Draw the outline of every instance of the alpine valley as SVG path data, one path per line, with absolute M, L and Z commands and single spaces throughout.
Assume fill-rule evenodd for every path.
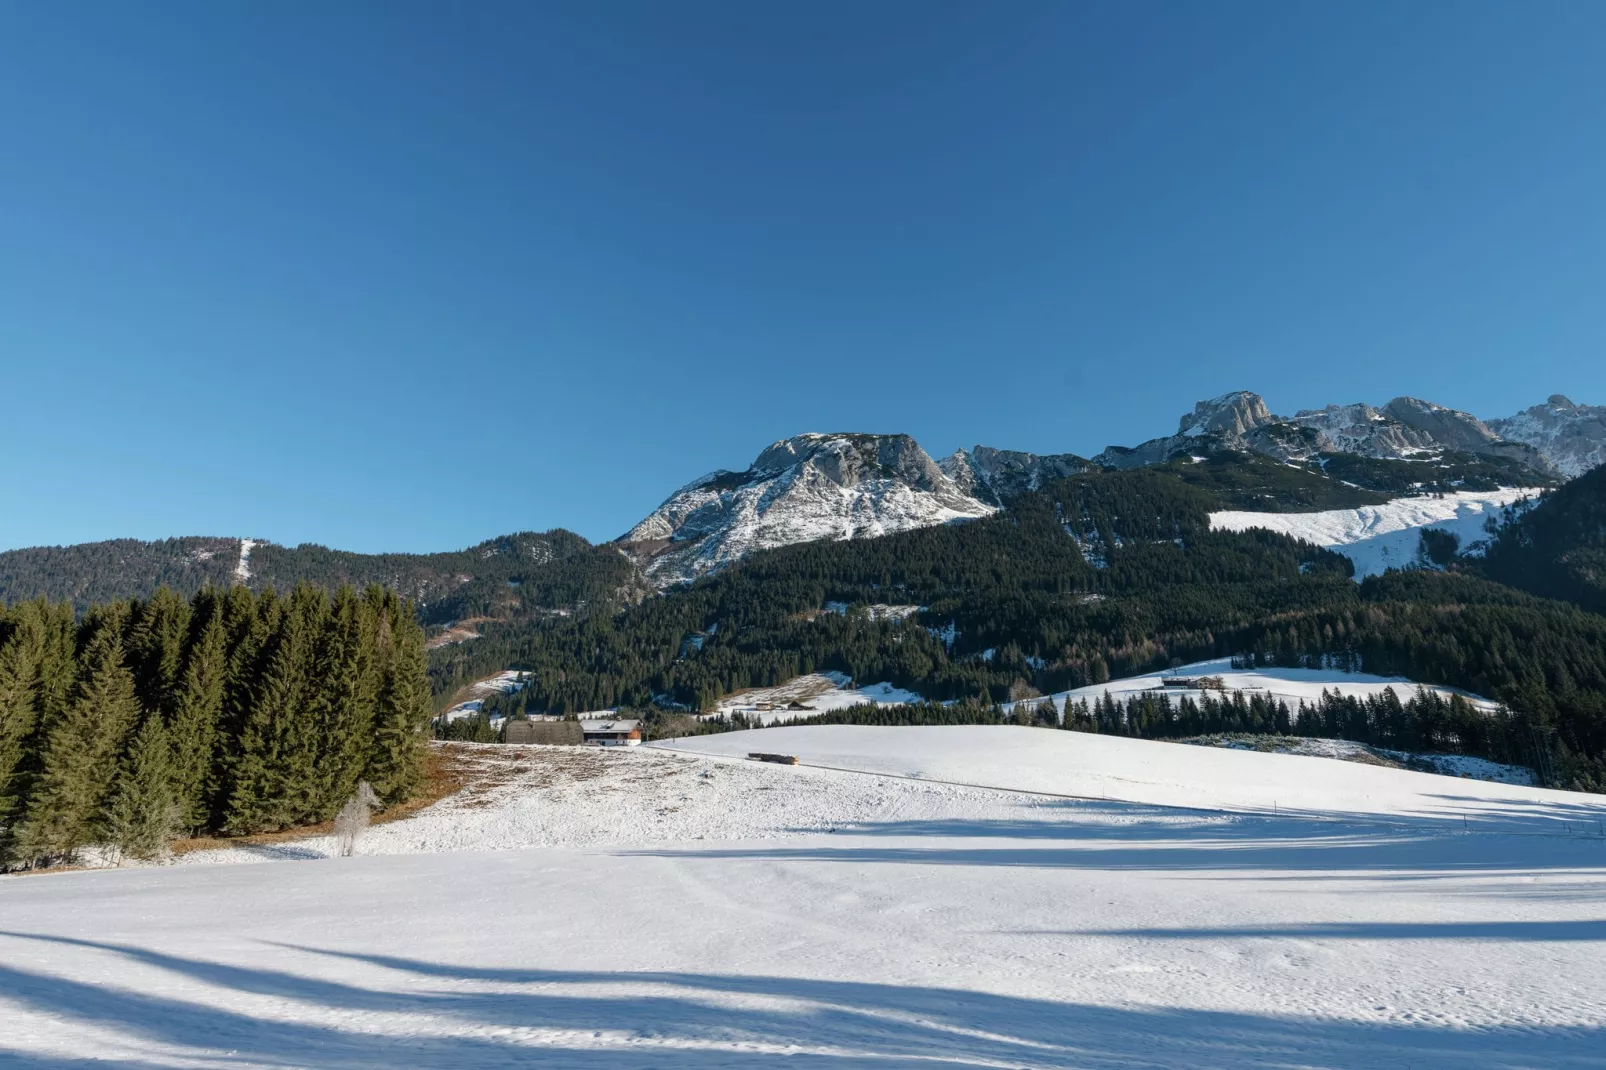
M 1341 665 L 1484 695 L 1502 714 L 1405 712 L 1414 746 L 1542 767 L 1557 786 L 1606 789 L 1606 565 L 1606 406 L 1581 406 L 1559 395 L 1513 416 L 1488 420 L 1411 397 L 1273 415 L 1259 395 L 1241 391 L 1198 403 L 1169 434 L 1085 457 L 974 446 L 936 460 L 905 434 L 801 434 L 772 443 L 743 471 L 716 471 L 686 484 L 615 542 L 595 545 L 567 531 L 512 534 L 452 553 L 367 555 L 237 538 L 194 537 L 18 550 L 0 554 L 0 601 L 146 598 L 163 585 L 183 594 L 238 582 L 261 592 L 305 583 L 387 586 L 412 599 L 432 638 L 430 669 L 436 709 L 449 707 L 472 683 L 517 669 L 521 688 L 489 704 L 504 714 L 631 708 L 653 723 L 715 708 L 727 694 L 816 674 L 888 685 L 913 697 L 902 718 L 965 718 L 1121 677 L 1219 657 L 1266 665 Z M 1245 730 L 1269 730 L 1272 721 L 1246 707 L 1233 715 Z M 1348 737 L 1377 735 L 1376 716 L 1363 712 Z

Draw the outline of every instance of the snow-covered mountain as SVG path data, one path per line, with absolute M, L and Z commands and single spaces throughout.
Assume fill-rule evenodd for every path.
M 1182 417 L 1176 434 L 1146 441 L 1135 447 L 1111 446 L 1093 458 L 1097 463 L 1114 468 L 1131 468 L 1228 450 L 1262 453 L 1286 461 L 1306 461 L 1322 453 L 1349 453 L 1380 459 L 1428 460 L 1450 451 L 1515 461 L 1547 476 L 1560 471 L 1543 450 L 1525 441 L 1510 441 L 1470 414 L 1411 397 L 1397 397 L 1380 409 L 1365 404 L 1331 405 L 1319 410 L 1303 410 L 1288 418 L 1272 414 L 1259 395 L 1244 390 L 1197 403 L 1193 411 Z
M 681 488 L 622 538 L 623 548 L 653 581 L 663 585 L 687 581 L 757 550 L 816 540 L 867 537 L 985 516 L 997 508 L 958 484 L 909 435 L 841 434 L 804 434 L 773 443 L 744 472 L 716 471 Z
M 622 549 L 656 585 L 667 586 L 716 570 L 754 551 L 821 539 L 866 537 L 986 516 L 1022 495 L 1063 478 L 1102 467 L 1124 469 L 1233 452 L 1261 454 L 1289 462 L 1306 462 L 1334 452 L 1388 460 L 1434 461 L 1450 452 L 1515 462 L 1511 479 L 1542 486 L 1606 460 L 1606 407 L 1578 406 L 1559 396 L 1514 417 L 1485 423 L 1471 414 L 1411 397 L 1398 397 L 1379 408 L 1360 403 L 1300 411 L 1289 417 L 1273 414 L 1259 394 L 1237 390 L 1199 403 L 1179 420 L 1176 433 L 1131 447 L 1111 446 L 1090 460 L 1070 453 L 1042 455 L 978 445 L 935 462 L 908 434 L 803 434 L 773 443 L 744 472 L 716 471 L 681 488 L 619 540 Z
M 1028 452 L 997 449 L 977 444 L 972 450 L 959 450 L 937 463 L 962 491 L 988 504 L 1002 505 L 1023 493 L 1035 490 L 1046 483 L 1080 473 L 1096 467 L 1090 460 L 1073 454 L 1036 455 Z
M 1606 462 L 1606 406 L 1577 405 L 1564 395 L 1554 393 L 1544 404 L 1531 407 L 1513 416 L 1488 421 L 1489 428 L 1506 440 L 1530 445 L 1546 456 L 1564 476 L 1572 478 Z

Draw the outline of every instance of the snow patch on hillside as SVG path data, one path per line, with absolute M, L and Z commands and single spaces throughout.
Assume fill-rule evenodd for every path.
M 1213 659 L 1059 692 L 1048 697 L 1062 715 L 1066 702 L 1097 701 L 1107 694 L 1119 702 L 1150 692 L 1163 693 L 1177 699 L 1186 696 L 1197 700 L 1207 695 L 1217 697 L 1242 692 L 1248 697 L 1256 694 L 1297 707 L 1298 703 L 1316 704 L 1325 691 L 1362 699 L 1380 696 L 1384 691 L 1393 690 L 1403 703 L 1420 688 L 1446 697 L 1459 696 L 1478 708 L 1492 713 L 1499 705 L 1486 698 L 1459 689 L 1438 685 L 1424 685 L 1404 677 L 1388 677 L 1333 668 L 1314 669 L 1274 667 L 1234 669 L 1231 658 Z M 1166 679 L 1188 678 L 1197 681 L 1204 676 L 1221 681 L 1221 690 L 1163 686 Z M 1006 703 L 1004 709 L 1011 712 L 1020 703 Z M 1023 700 L 1026 704 L 1041 703 L 1044 699 Z
M 1242 531 L 1253 529 L 1270 530 L 1335 550 L 1354 561 L 1357 580 L 1392 568 L 1407 568 L 1417 564 L 1421 528 L 1432 527 L 1450 531 L 1459 537 L 1463 552 L 1478 553 L 1489 536 L 1484 526 L 1491 520 L 1499 524 L 1503 509 L 1542 493 L 1537 488 L 1507 488 L 1491 492 L 1460 492 L 1439 497 L 1404 497 L 1380 505 L 1305 513 L 1277 513 L 1225 511 L 1210 514 L 1211 530 Z
M 750 722 L 768 724 L 868 704 L 887 706 L 907 705 L 923 701 L 920 695 L 885 682 L 856 687 L 848 674 L 834 671 L 799 676 L 774 687 L 746 689 L 727 696 L 718 703 L 714 710 L 702 715 L 703 720 L 740 714 Z
M 257 545 L 257 541 L 247 538 L 241 538 L 240 543 L 239 557 L 234 572 L 235 580 L 239 583 L 243 584 L 249 581 L 251 575 L 249 563 L 252 550 Z

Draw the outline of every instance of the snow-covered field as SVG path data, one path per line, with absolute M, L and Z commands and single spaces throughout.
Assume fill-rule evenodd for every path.
M 1094 702 L 1107 693 L 1119 702 L 1148 691 L 1162 690 L 1174 699 L 1186 696 L 1198 699 L 1208 694 L 1215 697 L 1240 691 L 1248 695 L 1261 694 L 1296 707 L 1302 701 L 1314 705 L 1325 690 L 1349 697 L 1370 698 L 1392 688 L 1403 703 L 1420 688 L 1445 696 L 1459 695 L 1478 708 L 1493 711 L 1498 703 L 1462 690 L 1439 685 L 1423 685 L 1402 677 L 1391 677 L 1332 669 L 1312 669 L 1269 667 L 1234 669 L 1230 658 L 1220 658 L 1124 678 L 1050 695 L 1061 715 L 1068 700 Z M 1212 677 L 1220 680 L 1225 691 L 1162 687 L 1163 679 Z M 1004 709 L 1011 710 L 1019 703 L 1007 703 Z M 1043 699 L 1025 700 L 1038 703 Z
M 296 861 L 66 873 L 0 880 L 0 1064 L 41 1067 L 502 1067 L 614 1068 L 967 1066 L 1020 1068 L 1599 1067 L 1606 1033 L 1606 798 L 1466 781 L 1339 762 L 1012 727 L 888 728 L 813 726 L 689 738 L 668 749 L 450 748 L 492 768 L 459 796 L 366 835 L 355 859 L 328 858 L 309 840 Z M 736 757 L 755 750 L 790 753 L 835 769 L 766 765 Z
M 1540 494 L 1539 488 L 1508 488 L 1490 492 L 1462 492 L 1441 497 L 1415 497 L 1395 499 L 1383 505 L 1305 513 L 1275 513 L 1227 511 L 1210 514 L 1212 530 L 1241 531 L 1256 528 L 1274 531 L 1335 550 L 1353 560 L 1357 580 L 1393 568 L 1409 567 L 1417 562 L 1420 530 L 1428 526 L 1456 533 L 1464 550 L 1489 537 L 1483 526 L 1490 517 L 1498 520 L 1504 507 Z
M 921 695 L 884 682 L 856 687 L 848 676 L 840 672 L 830 671 L 799 676 L 774 687 L 748 689 L 727 695 L 705 717 L 728 717 L 739 712 L 751 722 L 756 719 L 766 724 L 810 716 L 863 704 L 904 705 L 921 702 Z

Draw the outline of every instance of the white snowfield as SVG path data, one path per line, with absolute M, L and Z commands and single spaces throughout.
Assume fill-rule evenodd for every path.
M 1464 551 L 1489 538 L 1484 526 L 1491 517 L 1498 523 L 1505 507 L 1541 494 L 1540 488 L 1507 488 L 1490 492 L 1461 492 L 1441 497 L 1411 497 L 1392 500 L 1383 505 L 1305 513 L 1277 513 L 1226 511 L 1209 514 L 1211 530 L 1242 531 L 1252 529 L 1270 530 L 1338 551 L 1354 561 L 1356 579 L 1418 564 L 1420 529 L 1430 526 L 1455 533 Z
M 746 689 L 727 696 L 701 719 L 728 717 L 739 713 L 752 723 L 755 719 L 765 724 L 806 717 L 865 704 L 888 706 L 908 705 L 923 701 L 920 695 L 885 682 L 857 687 L 845 673 L 828 671 L 800 676 L 774 687 Z
M 1606 842 L 1598 833 L 1606 798 L 1501 786 L 1342 763 L 1013 727 L 893 728 L 809 726 L 684 739 L 673 749 L 456 748 L 515 769 L 407 820 L 371 830 L 354 859 L 324 858 L 311 840 L 301 861 L 64 873 L 0 880 L 0 1064 L 35 1067 L 378 1068 L 546 1066 L 560 1068 L 842 1067 L 1177 1068 L 1597 1068 L 1606 1047 Z M 752 751 L 792 753 L 836 769 L 760 764 L 737 756 Z M 1003 789 L 1079 794 L 1098 779 L 1127 802 L 1070 799 Z M 1240 811 L 1166 809 L 1142 800 L 1173 800 Z
M 1363 699 L 1375 697 L 1391 689 L 1402 702 L 1409 700 L 1420 689 L 1447 697 L 1459 696 L 1486 712 L 1498 709 L 1498 702 L 1449 686 L 1420 684 L 1405 677 L 1377 675 L 1332 668 L 1310 669 L 1267 666 L 1250 669 L 1233 669 L 1232 658 L 1220 658 L 1091 685 L 1047 696 L 1062 716 L 1067 702 L 1096 702 L 1106 694 L 1120 702 L 1150 692 L 1168 695 L 1174 702 L 1184 696 L 1199 700 L 1206 697 L 1219 698 L 1241 692 L 1247 697 L 1260 695 L 1287 703 L 1296 713 L 1299 702 L 1315 705 L 1325 692 Z M 1221 690 L 1163 686 L 1165 680 L 1183 678 L 1197 682 L 1205 676 L 1221 681 Z M 1004 703 L 1006 712 L 1022 703 Z M 1030 698 L 1026 703 L 1045 701 Z

